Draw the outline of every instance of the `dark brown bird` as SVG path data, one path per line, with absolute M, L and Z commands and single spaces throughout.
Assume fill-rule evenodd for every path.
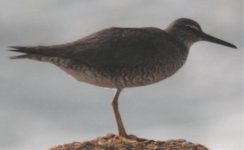
M 198 23 L 190 19 L 180 18 L 171 23 L 165 30 L 153 27 L 139 28 L 119 28 L 115 27 L 102 30 L 83 38 L 73 42 L 61 45 L 28 47 L 22 46 L 12 46 L 12 51 L 23 53 L 26 53 L 23 55 L 11 57 L 12 59 L 23 58 L 27 58 L 52 63 L 59 67 L 66 72 L 78 80 L 102 87 L 115 88 L 117 91 L 112 103 L 118 129 L 119 135 L 127 138 L 127 134 L 122 122 L 118 108 L 118 97 L 123 88 L 141 86 L 151 84 L 162 80 L 174 74 L 185 62 L 192 44 L 199 41 L 207 41 L 212 42 L 233 48 L 238 48 L 234 45 L 204 33 Z

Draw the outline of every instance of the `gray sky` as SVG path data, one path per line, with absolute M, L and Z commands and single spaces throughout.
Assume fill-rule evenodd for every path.
M 164 140 L 176 138 L 182 138 L 205 145 L 212 149 L 242 150 L 243 132 L 243 65 L 243 5 L 241 0 L 183 0 L 179 1 L 173 0 L 156 0 L 152 1 L 142 0 L 125 0 L 121 1 L 111 0 L 95 0 L 91 1 L 85 0 L 51 0 L 10 0 L 0 0 L 0 47 L 1 51 L 0 62 L 0 149 L 46 149 L 54 145 L 75 141 L 87 140 L 110 133 L 116 133 L 116 125 L 112 111 L 111 102 L 114 95 L 114 91 L 90 85 L 76 81 L 54 65 L 28 60 L 9 60 L 8 57 L 15 54 L 7 51 L 9 45 L 46 45 L 59 44 L 75 40 L 94 32 L 111 26 L 130 27 L 140 27 L 151 26 L 164 28 L 172 21 L 178 18 L 185 17 L 196 20 L 205 32 L 237 45 L 238 50 L 205 42 L 200 42 L 193 45 L 186 64 L 174 75 L 166 80 L 153 85 L 143 87 L 126 89 L 122 93 L 119 101 L 121 114 L 128 132 L 144 138 L 159 140 Z

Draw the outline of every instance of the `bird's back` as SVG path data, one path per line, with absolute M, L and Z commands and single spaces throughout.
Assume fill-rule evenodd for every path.
M 74 42 L 74 43 L 70 44 L 72 51 L 70 54 L 66 55 L 66 57 L 71 59 L 75 62 L 80 63 L 86 63 L 90 65 L 129 65 L 142 64 L 146 62 L 147 60 L 160 54 L 170 53 L 170 47 L 175 45 L 170 45 L 167 49 L 166 44 L 170 44 L 167 33 L 160 29 L 154 28 L 110 28 L 98 32 L 86 37 Z

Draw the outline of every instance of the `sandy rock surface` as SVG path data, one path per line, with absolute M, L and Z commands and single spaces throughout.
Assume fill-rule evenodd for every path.
M 74 142 L 62 145 L 53 146 L 53 147 L 48 150 L 207 150 L 209 149 L 200 144 L 195 144 L 187 141 L 183 139 L 170 140 L 164 141 L 157 141 L 139 138 L 133 135 L 130 135 L 129 138 L 125 138 L 112 134 L 108 134 L 108 135 L 101 137 L 97 137 L 96 139 L 88 141 L 80 142 Z

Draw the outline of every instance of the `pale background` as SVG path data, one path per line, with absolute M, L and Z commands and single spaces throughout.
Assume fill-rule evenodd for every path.
M 153 85 L 137 88 L 125 89 L 120 98 L 120 109 L 127 131 L 140 137 L 158 140 L 164 140 L 178 138 L 182 138 L 205 145 L 212 149 L 227 150 L 241 150 L 243 138 L 243 68 L 242 64 L 243 58 L 243 5 L 242 0 L 155 0 L 151 1 L 147 0 L 79 0 L 0 0 L 0 141 L 0 150 L 11 149 L 15 150 L 22 149 L 46 149 L 54 145 L 75 141 L 88 140 L 111 132 L 116 133 L 116 125 L 112 112 L 111 101 L 115 91 L 78 82 L 53 65 L 29 60 L 9 60 L 8 57 L 16 54 L 7 51 L 9 45 L 47 45 L 58 44 L 72 41 L 104 28 L 113 26 L 130 27 L 138 27 L 151 26 L 164 28 L 176 18 L 185 17 L 191 18 L 199 22 L 205 32 L 237 45 L 238 49 L 233 49 L 205 42 L 200 42 L 193 45 L 187 62 L 179 72 L 167 80 Z

